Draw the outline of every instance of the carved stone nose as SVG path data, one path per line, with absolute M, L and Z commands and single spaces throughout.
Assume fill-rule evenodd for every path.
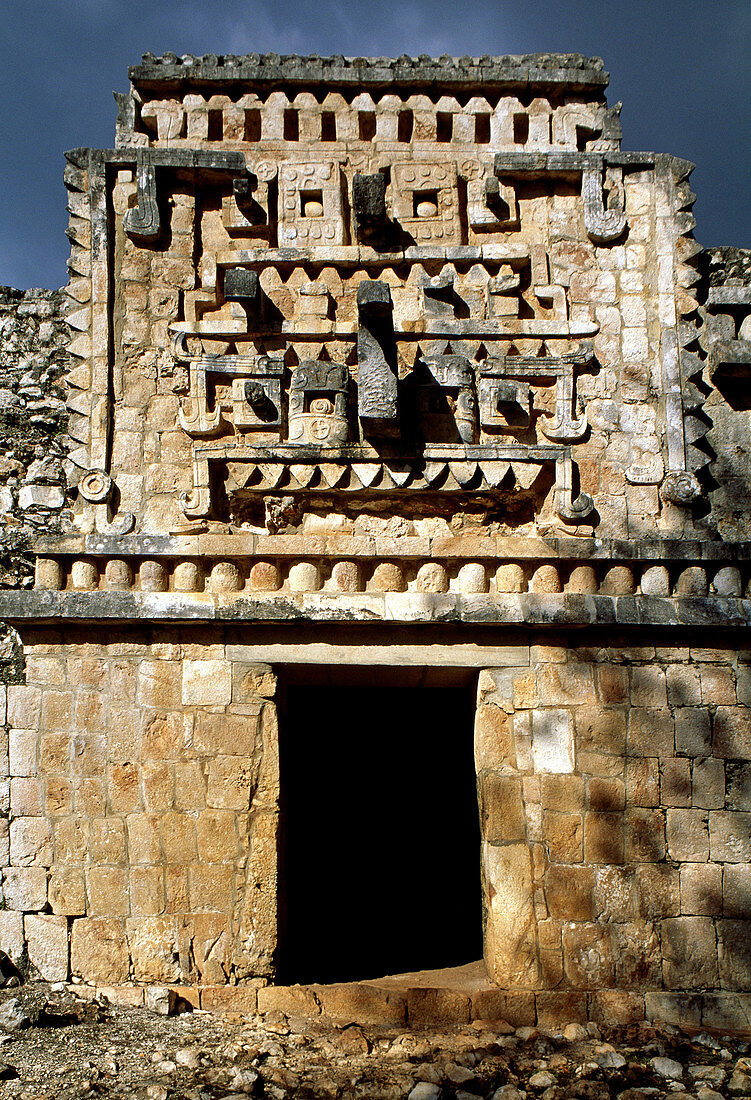
M 254 411 L 259 412 L 265 408 L 267 398 L 265 390 L 261 384 L 252 380 L 245 381 L 244 391 L 245 399 Z

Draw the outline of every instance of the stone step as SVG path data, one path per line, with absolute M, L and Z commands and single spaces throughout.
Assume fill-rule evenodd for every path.
M 290 1017 L 326 1016 L 336 1023 L 374 1024 L 417 1027 L 462 1025 L 478 1019 L 509 1022 L 510 1028 L 535 1023 L 534 994 L 525 992 L 511 993 L 500 990 L 489 981 L 482 961 L 459 967 L 389 976 L 373 979 L 340 983 L 268 986 L 258 990 L 258 1013 L 281 1012 Z

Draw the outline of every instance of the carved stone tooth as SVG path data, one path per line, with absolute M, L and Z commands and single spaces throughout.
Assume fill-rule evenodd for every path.
M 354 468 L 358 478 L 365 488 L 370 487 L 375 481 L 382 468 L 381 463 L 358 463 Z
M 473 480 L 477 472 L 477 462 L 450 462 L 449 467 L 451 473 L 460 486 L 465 487 Z
M 400 464 L 390 462 L 386 468 L 389 475 L 393 481 L 397 486 L 402 487 L 407 484 L 413 472 L 413 468 L 411 464 Z
M 481 466 L 482 472 L 488 485 L 495 488 L 499 487 L 511 468 L 510 463 L 499 461 L 482 461 Z
M 439 481 L 440 478 L 445 475 L 447 468 L 447 463 L 431 461 L 425 463 L 423 474 L 425 481 L 432 485 Z
M 329 487 L 334 488 L 342 481 L 346 471 L 346 467 L 342 465 L 329 463 L 320 463 L 319 469 L 324 480 Z
M 524 490 L 529 489 L 540 473 L 541 468 L 540 464 L 532 462 L 515 462 L 511 464 L 516 481 L 519 487 Z
M 285 471 L 284 464 L 266 463 L 260 463 L 258 467 L 264 479 L 265 486 L 269 488 L 275 488 L 279 486 L 283 479 Z
M 316 466 L 310 465 L 292 464 L 289 469 L 291 473 L 301 487 L 307 487 L 311 483 L 316 472 Z

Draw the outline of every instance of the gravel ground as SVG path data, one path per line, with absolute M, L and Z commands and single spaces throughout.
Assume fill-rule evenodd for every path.
M 478 1022 L 459 1028 L 415 1032 L 372 1026 L 335 1026 L 324 1020 L 287 1019 L 281 1012 L 257 1018 L 194 1012 L 168 1017 L 142 1008 L 113 1007 L 103 999 L 83 1001 L 64 988 L 34 983 L 0 992 L 0 1096 L 28 1100 L 70 1100 L 87 1097 L 135 1097 L 144 1100 L 240 1100 L 244 1098 L 355 1098 L 429 1100 L 565 1100 L 648 1100 L 664 1096 L 705 1100 L 751 1096 L 751 1043 L 736 1037 L 686 1033 L 666 1025 L 649 1025 L 603 1032 L 594 1025 L 564 1024 L 555 1031 Z

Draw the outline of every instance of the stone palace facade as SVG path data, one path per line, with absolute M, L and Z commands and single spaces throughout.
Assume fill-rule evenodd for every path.
M 750 481 L 751 262 L 737 249 L 704 250 L 693 238 L 691 163 L 663 153 L 622 151 L 618 107 L 607 107 L 603 63 L 576 55 L 480 58 L 145 57 L 118 102 L 115 148 L 67 153 L 71 281 L 63 292 L 3 292 L 0 379 L 4 764 L 0 946 L 36 975 L 115 988 L 135 1001 L 149 984 L 168 985 L 203 1007 L 339 1006 L 413 1022 L 429 1010 L 427 993 L 361 983 L 395 972 L 455 967 L 483 956 L 487 973 L 470 992 L 434 992 L 444 1015 L 535 1021 L 656 1017 L 710 1027 L 751 1026 L 751 611 Z

